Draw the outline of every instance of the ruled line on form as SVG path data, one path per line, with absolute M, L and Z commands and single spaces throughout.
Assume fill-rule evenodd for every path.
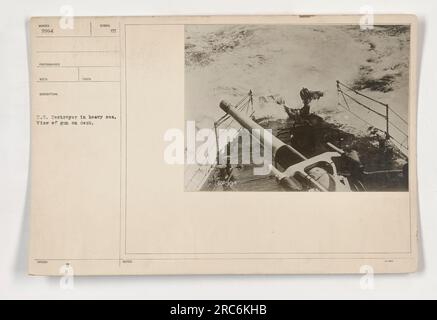
M 120 68 L 120 66 L 107 66 L 101 65 L 103 66 L 89 65 L 83 65 L 71 66 L 53 65 L 38 65 L 37 68 L 76 68 L 80 67 L 85 68 Z
M 36 51 L 36 53 L 117 53 L 120 51 L 118 50 L 77 50 L 73 51 L 74 50 L 70 51 Z

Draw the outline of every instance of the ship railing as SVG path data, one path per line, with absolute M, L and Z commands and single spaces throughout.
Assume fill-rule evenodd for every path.
M 194 165 L 193 168 L 190 168 L 188 174 L 191 174 L 185 181 L 185 186 L 186 190 L 200 190 L 214 170 L 216 166 L 219 162 L 220 157 L 220 153 L 223 152 L 227 145 L 221 146 L 219 144 L 219 137 L 218 132 L 219 128 L 224 129 L 230 128 L 235 121 L 229 114 L 225 114 L 225 115 L 217 119 L 214 123 L 214 127 L 216 139 L 217 152 L 216 161 L 214 164 L 208 165 Z M 240 111 L 243 111 L 250 116 L 254 115 L 253 98 L 253 94 L 251 90 L 234 106 Z M 234 136 L 230 137 L 228 143 L 232 143 L 236 137 L 240 134 L 241 126 L 236 132 Z
M 387 104 L 362 93 L 337 80 L 338 105 L 340 106 L 363 122 L 383 133 L 386 139 L 394 142 L 394 143 L 404 154 L 408 154 L 408 124 L 407 120 L 394 110 Z M 370 120 L 363 117 L 353 110 L 352 105 L 357 106 L 366 110 L 370 113 L 384 120 L 384 127 L 378 126 Z M 402 126 L 406 128 L 401 128 Z

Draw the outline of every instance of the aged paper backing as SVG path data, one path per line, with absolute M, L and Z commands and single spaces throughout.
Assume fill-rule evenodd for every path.
M 370 265 L 378 273 L 414 272 L 417 266 L 416 104 L 416 69 L 417 25 L 415 17 L 403 15 L 375 16 L 375 24 L 411 24 L 409 116 L 409 192 L 294 193 L 282 192 L 184 192 L 184 166 L 168 165 L 163 160 L 165 131 L 170 128 L 184 128 L 184 24 L 307 24 L 311 25 L 358 24 L 361 16 L 191 17 L 117 17 L 75 18 L 73 30 L 59 28 L 59 18 L 32 18 L 30 22 L 32 73 L 31 240 L 29 260 L 29 273 L 35 275 L 59 275 L 65 263 L 71 265 L 76 275 L 143 274 L 281 274 L 304 273 L 359 273 L 362 266 Z M 80 126 L 37 125 L 36 121 L 51 115 L 103 115 L 104 119 L 92 120 L 93 124 Z M 46 28 L 55 28 L 53 33 L 43 33 Z

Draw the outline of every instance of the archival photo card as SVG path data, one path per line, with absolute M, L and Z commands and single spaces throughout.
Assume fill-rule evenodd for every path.
M 31 222 L 29 260 L 29 273 L 33 275 L 59 275 L 258 274 L 406 273 L 418 270 L 418 219 L 416 167 L 417 17 L 409 15 L 354 15 L 316 16 L 74 17 L 74 23 L 61 17 L 35 17 L 30 20 L 31 92 Z

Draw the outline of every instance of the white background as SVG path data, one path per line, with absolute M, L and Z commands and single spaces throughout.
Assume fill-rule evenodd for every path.
M 0 14 L 0 191 L 0 298 L 53 298 L 57 299 L 80 298 L 209 299 L 255 299 L 356 298 L 437 298 L 437 153 L 436 132 L 437 106 L 435 102 L 437 57 L 437 0 L 375 0 L 371 1 L 307 0 L 296 1 L 288 0 L 189 0 L 182 1 L 170 0 L 137 0 L 133 1 L 109 0 L 100 1 L 80 0 L 43 0 L 37 1 L 15 0 L 2 3 Z M 419 40 L 418 163 L 421 245 L 421 264 L 419 273 L 408 275 L 380 275 L 375 277 L 373 290 L 361 290 L 360 285 L 361 276 L 233 276 L 101 277 L 75 278 L 73 290 L 60 289 L 59 278 L 31 277 L 26 275 L 29 220 L 28 192 L 30 125 L 28 50 L 27 45 L 27 20 L 32 16 L 61 15 L 60 7 L 71 4 L 75 15 L 185 15 L 218 14 L 321 14 L 359 13 L 362 7 L 371 6 L 375 13 L 409 13 L 419 15 Z

